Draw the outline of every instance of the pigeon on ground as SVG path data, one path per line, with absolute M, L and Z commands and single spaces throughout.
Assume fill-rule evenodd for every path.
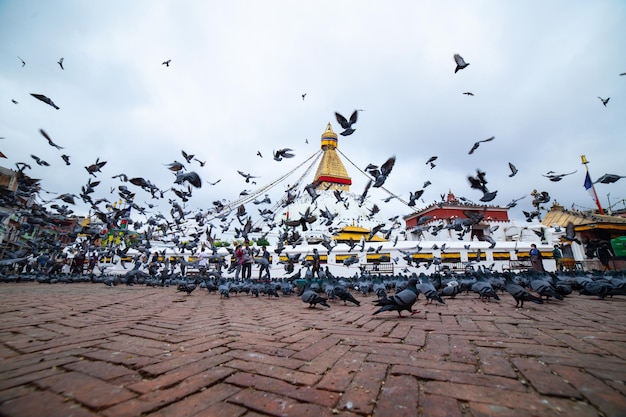
M 330 308 L 330 306 L 327 302 L 327 298 L 322 297 L 310 288 L 310 284 L 307 284 L 304 289 L 301 296 L 301 300 L 305 303 L 309 303 L 309 308 L 315 308 L 317 304 Z
M 469 63 L 466 63 L 464 59 L 458 54 L 454 54 L 454 60 L 456 64 L 455 73 L 459 72 L 458 71 L 463 69 L 470 65 Z
M 606 107 L 610 99 L 610 97 L 609 97 L 605 99 L 598 96 L 598 97 L 601 101 L 604 106 Z
M 441 304 L 445 304 L 444 300 L 442 299 L 432 283 L 428 281 L 426 276 L 425 279 L 416 285 L 417 288 L 420 293 L 423 293 L 427 300 L 426 305 L 427 305 L 435 301 L 439 302 Z
M 546 297 L 546 299 L 553 298 L 560 300 L 563 300 L 563 296 L 557 292 L 550 282 L 542 277 L 538 276 L 532 276 L 530 282 L 531 288 L 541 296 L 539 297 Z
M 535 296 L 518 284 L 514 282 L 510 274 L 508 273 L 504 273 L 505 281 L 504 289 L 515 299 L 516 303 L 515 307 L 523 308 L 525 301 L 529 301 L 538 304 L 543 304 L 543 300 L 540 298 Z
M 354 297 L 345 287 L 341 285 L 338 285 L 333 287 L 333 293 L 339 300 L 343 301 L 345 306 L 347 301 L 348 301 L 356 305 L 356 306 L 360 306 L 360 302 L 354 298 Z
M 31 97 L 32 96 L 45 103 L 53 107 L 57 110 L 61 108 L 57 106 L 51 99 L 44 95 L 40 94 L 31 93 Z
M 64 148 L 54 143 L 48 134 L 42 129 L 40 129 L 40 133 L 46 138 L 49 144 L 50 145 L 60 150 L 60 149 L 64 149 Z
M 403 317 L 401 313 L 403 311 L 407 311 L 412 315 L 420 312 L 412 309 L 413 306 L 417 300 L 418 294 L 418 290 L 416 286 L 417 282 L 417 278 L 413 277 L 407 282 L 406 288 L 389 297 L 381 298 L 374 301 L 374 305 L 381 307 L 372 314 L 375 315 L 387 311 L 397 311 L 400 318 Z
M 491 141 L 496 138 L 493 135 L 492 137 L 482 140 L 480 140 L 474 143 L 468 154 L 473 154 L 473 153 L 480 145 L 480 143 L 483 143 Z

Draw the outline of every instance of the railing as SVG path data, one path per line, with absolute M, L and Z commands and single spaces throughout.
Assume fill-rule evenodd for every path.
M 367 273 L 367 272 L 375 274 L 394 274 L 394 264 L 390 262 L 388 263 L 369 263 L 361 264 L 360 267 L 363 273 Z

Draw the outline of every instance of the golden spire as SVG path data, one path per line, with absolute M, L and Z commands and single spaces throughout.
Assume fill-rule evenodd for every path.
M 321 149 L 325 150 L 314 177 L 317 184 L 317 189 L 328 190 L 326 189 L 349 191 L 351 180 L 336 150 L 338 145 L 337 134 L 333 131 L 330 121 L 325 130 L 321 136 Z

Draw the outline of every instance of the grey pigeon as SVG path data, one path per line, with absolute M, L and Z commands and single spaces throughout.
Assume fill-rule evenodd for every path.
M 371 187 L 378 188 L 383 185 L 395 164 L 396 159 L 395 155 L 389 158 L 381 165 L 380 169 L 373 169 L 369 171 L 369 174 L 373 176 L 375 180 Z
M 341 285 L 338 285 L 333 287 L 333 294 L 339 299 L 344 302 L 345 305 L 347 301 L 348 301 L 356 305 L 356 306 L 360 306 L 360 302 L 354 298 L 354 297 L 345 287 Z
M 327 302 L 327 298 L 322 297 L 310 288 L 309 283 L 307 285 L 302 293 L 301 298 L 302 301 L 309 304 L 309 308 L 315 308 L 317 304 L 324 306 L 329 308 L 330 306 Z
M 543 278 L 538 276 L 532 276 L 530 282 L 531 288 L 536 292 L 542 297 L 546 297 L 548 299 L 552 297 L 559 300 L 563 300 L 563 296 L 557 292 L 550 282 Z
M 400 318 L 403 317 L 401 313 L 403 311 L 407 311 L 412 315 L 419 312 L 412 309 L 413 306 L 417 300 L 418 294 L 418 290 L 416 286 L 417 282 L 417 278 L 413 277 L 408 281 L 407 285 L 404 289 L 389 297 L 381 298 L 374 301 L 374 305 L 381 307 L 372 314 L 375 315 L 387 311 L 397 311 Z
M 515 299 L 516 303 L 515 307 L 523 308 L 525 301 L 530 301 L 539 304 L 544 303 L 542 299 L 533 295 L 523 287 L 513 281 L 510 274 L 504 272 L 505 282 L 504 289 Z
M 483 143 L 491 141 L 496 138 L 492 136 L 492 137 L 482 140 L 476 141 L 473 145 L 468 154 L 473 154 L 473 153 L 480 145 L 480 143 Z
M 57 63 L 58 63 L 62 70 L 64 70 L 63 63 L 64 59 L 62 56 Z
M 605 99 L 598 96 L 598 97 L 601 101 L 604 106 L 606 107 L 610 99 L 610 97 L 609 97 Z
M 57 106 L 51 99 L 44 95 L 40 94 L 31 93 L 31 97 L 32 96 L 45 103 L 53 107 L 57 110 L 61 108 Z
M 60 149 L 64 149 L 64 148 L 54 143 L 48 134 L 42 129 L 40 129 L 40 133 L 46 138 L 50 146 L 52 146 L 60 150 Z
M 464 59 L 458 54 L 454 54 L 454 60 L 456 64 L 455 73 L 459 72 L 458 71 L 463 69 L 470 65 L 469 63 L 466 63 Z
M 419 292 L 423 293 L 427 300 L 426 304 L 430 304 L 432 301 L 436 301 L 442 304 L 445 304 L 444 300 L 442 299 L 432 283 L 429 282 L 427 278 L 426 278 L 418 284 L 416 286 Z
M 626 178 L 626 176 L 622 176 L 613 174 L 605 174 L 602 176 L 594 182 L 594 184 L 599 182 L 600 183 L 606 184 L 613 183 L 617 181 L 622 178 Z

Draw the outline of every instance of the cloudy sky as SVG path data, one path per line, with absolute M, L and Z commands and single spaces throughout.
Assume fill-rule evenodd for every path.
M 54 1 L 0 1 L 0 149 L 6 156 L 0 164 L 11 169 L 20 161 L 32 166 L 26 173 L 41 180 L 42 188 L 49 192 L 77 194 L 90 177 L 84 167 L 98 160 L 108 162 L 94 180 L 101 180 L 92 198 L 119 199 L 110 189 L 124 184 L 137 193 L 135 202 L 157 204 L 162 212 L 169 212 L 168 199 L 177 199 L 171 191 L 158 201 L 137 187 L 110 177 L 123 173 L 131 177 L 143 177 L 164 190 L 176 185 L 167 164 L 178 160 L 201 176 L 203 183 L 186 204 L 188 209 L 209 208 L 215 199 L 235 200 L 243 189 L 255 191 L 303 163 L 319 149 L 320 137 L 329 121 L 339 133 L 334 111 L 347 116 L 361 108 L 354 135 L 339 138 L 340 150 L 361 170 L 370 163 L 379 165 L 394 154 L 398 159 L 384 187 L 405 199 L 431 181 L 416 209 L 431 203 L 450 190 L 475 202 L 483 195 L 466 180 L 479 168 L 486 173 L 489 189 L 499 191 L 493 203 L 503 205 L 525 195 L 510 215 L 523 221 L 522 210 L 531 211 L 531 190 L 546 191 L 566 208 L 589 209 L 595 206 L 583 186 L 585 171 L 579 155 L 586 154 L 593 181 L 606 173 L 626 175 L 626 77 L 618 74 L 626 72 L 626 2 L 616 1 L 369 1 Z M 596 184 L 602 205 L 624 208 L 625 179 L 610 185 Z M 370 203 L 379 203 L 389 215 L 410 213 L 412 209 L 398 202 L 380 203 L 388 195 L 378 188 L 370 192 Z M 352 191 L 360 193 L 369 179 L 345 160 L 353 181 Z M 273 149 L 292 148 L 296 157 L 277 162 L 271 158 Z M 31 97 L 31 92 L 47 95 L 60 107 L 59 111 Z M 471 65 L 455 74 L 454 53 L 459 53 Z M 572 174 L 555 183 L 542 176 L 550 171 Z M 44 129 L 63 150 L 50 147 L 38 129 Z M 246 183 L 237 170 L 258 176 L 256 185 Z M 182 149 L 207 164 L 183 161 Z M 474 142 L 491 137 L 496 138 L 468 154 Z M 31 153 L 51 163 L 49 167 L 36 165 Z M 272 190 L 274 200 L 282 196 L 285 183 Z M 77 213 L 86 214 L 88 207 L 80 203 L 73 207 Z M 510 178 L 509 161 L 519 169 L 518 174 Z M 438 156 L 434 169 L 425 163 L 432 156 Z M 71 166 L 64 163 L 60 154 L 69 154 Z M 598 97 L 611 99 L 605 107 Z M 41 193 L 43 200 L 56 195 Z M 57 63 L 62 56 L 64 70 Z

